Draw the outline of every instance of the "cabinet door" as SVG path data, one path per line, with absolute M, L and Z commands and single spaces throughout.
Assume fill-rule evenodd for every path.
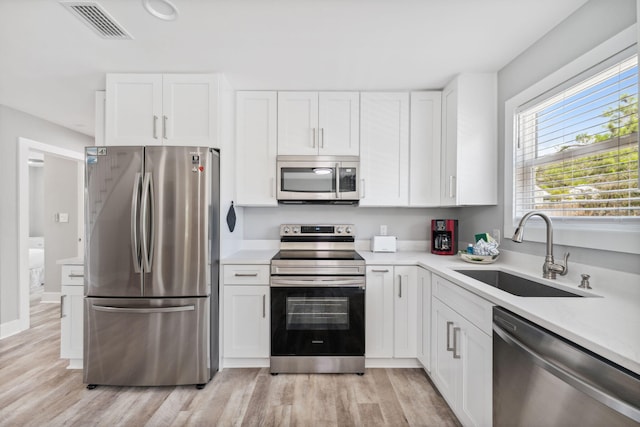
M 418 345 L 417 356 L 427 372 L 431 372 L 431 300 L 432 296 L 431 287 L 431 273 L 424 268 L 418 267 L 417 277 L 418 289 L 418 301 L 419 305 L 418 316 Z
M 461 331 L 457 345 L 460 350 L 460 357 L 459 361 L 461 373 L 461 381 L 458 416 L 463 425 L 476 426 L 492 426 L 492 338 L 484 333 L 468 321 L 461 319 Z
M 278 92 L 278 155 L 314 155 L 318 154 L 319 140 L 318 115 L 318 92 Z
M 162 74 L 107 74 L 106 81 L 106 104 L 105 145 L 162 145 Z
M 277 119 L 277 92 L 257 91 L 259 92 L 237 92 L 236 97 L 236 107 L 237 111 L 236 122 L 237 126 L 236 137 L 236 203 L 241 206 L 277 206 L 276 193 Z
M 442 96 L 442 138 L 441 155 L 442 159 L 441 166 L 441 186 L 440 201 L 443 206 L 452 206 L 457 204 L 457 156 L 458 118 L 458 90 L 457 81 L 454 81 L 444 89 Z
M 417 267 L 413 266 L 396 266 L 394 270 L 394 357 L 399 358 L 413 358 L 417 357 L 418 319 L 417 312 L 418 308 L 417 287 Z
M 163 79 L 163 102 L 162 131 L 164 143 L 168 145 L 209 146 L 214 147 L 216 142 L 216 128 L 215 123 L 217 99 L 217 76 L 210 74 L 164 74 Z
M 393 272 L 394 270 L 392 266 L 377 266 L 366 268 L 366 294 L 365 298 L 366 304 L 365 310 L 366 328 L 366 343 L 365 354 L 367 358 L 393 358 L 394 346 L 393 338 L 394 330 L 393 325 L 394 285 Z
M 431 369 L 431 377 L 442 395 L 456 413 L 459 378 L 459 370 L 457 360 L 453 356 L 453 330 L 455 326 L 455 320 L 459 317 L 456 313 L 436 298 L 432 299 L 432 311 L 431 348 L 432 354 Z
M 226 285 L 224 289 L 224 357 L 237 358 L 269 358 L 270 339 L 269 330 L 269 306 L 270 302 L 268 286 L 232 286 Z
M 83 353 L 84 299 L 84 287 L 81 285 L 67 285 L 61 287 L 61 349 L 60 354 L 61 358 L 72 359 L 83 359 Z
M 319 92 L 319 154 L 324 155 L 348 155 L 359 156 L 359 92 Z
M 441 115 L 442 97 L 441 92 L 431 91 L 427 92 L 411 92 L 410 151 L 409 206 L 420 207 L 439 206 L 440 202 L 441 129 Z
M 409 170 L 409 93 L 361 93 L 361 133 L 360 154 L 361 168 L 361 197 L 360 206 L 408 206 Z

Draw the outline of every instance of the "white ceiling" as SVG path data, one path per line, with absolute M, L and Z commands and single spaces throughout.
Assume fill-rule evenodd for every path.
M 235 89 L 379 90 L 440 89 L 457 73 L 467 71 L 498 71 L 583 4 L 587 0 L 172 0 L 181 12 L 177 21 L 165 23 L 144 11 L 141 0 L 97 0 L 133 36 L 134 40 L 106 40 L 99 37 L 56 0 L 0 0 L 0 103 L 90 135 L 94 126 L 94 91 L 103 89 L 107 72 L 223 72 Z

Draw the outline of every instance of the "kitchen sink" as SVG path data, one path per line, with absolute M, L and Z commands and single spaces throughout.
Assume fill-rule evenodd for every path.
M 581 295 L 562 290 L 498 270 L 470 270 L 455 270 L 457 272 L 509 293 L 517 296 L 526 297 L 583 297 Z

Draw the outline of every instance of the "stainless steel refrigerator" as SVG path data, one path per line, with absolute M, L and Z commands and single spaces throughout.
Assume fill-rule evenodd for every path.
M 218 369 L 219 169 L 219 152 L 203 147 L 131 146 L 86 147 L 85 206 L 85 275 L 84 382 L 91 388 L 100 385 L 145 386 L 193 384 L 203 387 Z

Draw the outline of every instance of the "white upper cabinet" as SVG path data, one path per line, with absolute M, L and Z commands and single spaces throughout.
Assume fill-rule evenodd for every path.
M 410 150 L 409 169 L 410 174 L 409 181 L 409 207 L 431 207 L 440 205 L 441 139 L 441 115 L 442 93 L 438 91 L 411 92 Z
M 361 93 L 361 138 L 360 145 L 361 179 L 361 195 L 360 206 L 407 206 L 409 198 L 409 93 L 405 92 L 375 93 Z
M 349 155 L 358 156 L 360 145 L 359 126 L 360 96 L 358 92 L 319 92 L 319 125 L 320 133 L 318 154 L 323 155 Z
M 195 145 L 216 147 L 216 122 L 218 99 L 218 78 L 214 74 L 108 74 L 106 80 L 105 145 Z
M 478 205 L 488 205 L 497 204 L 497 76 L 493 72 L 484 74 L 461 74 L 445 87 L 442 96 L 442 145 L 441 198 L 440 202 L 442 206 Z
M 276 194 L 275 190 L 276 181 L 277 131 L 277 93 L 273 91 L 241 91 L 236 93 L 236 203 L 241 206 L 277 206 Z
M 278 92 L 278 155 L 359 155 L 359 92 Z

